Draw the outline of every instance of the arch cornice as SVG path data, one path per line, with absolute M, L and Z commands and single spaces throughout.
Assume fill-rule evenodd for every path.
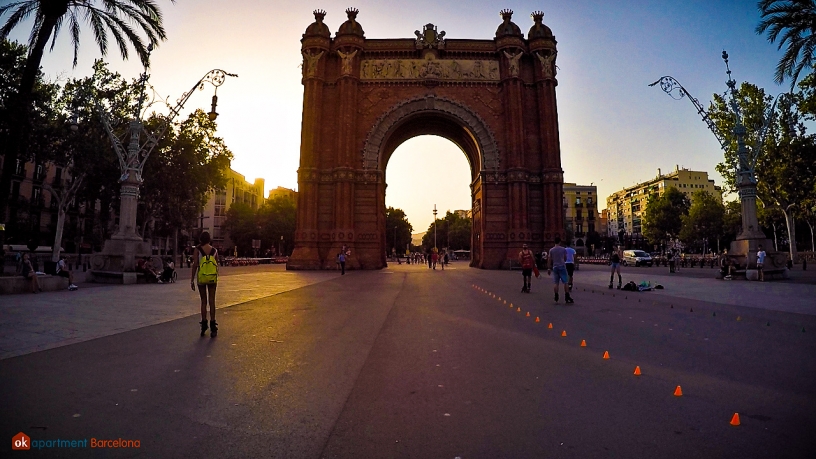
M 481 117 L 464 105 L 456 101 L 431 95 L 406 100 L 395 105 L 376 120 L 365 141 L 362 154 L 362 161 L 363 169 L 379 170 L 384 146 L 393 130 L 408 118 L 418 114 L 427 113 L 443 113 L 456 120 L 469 130 L 475 139 L 479 150 L 481 166 L 481 170 L 498 170 L 500 166 L 500 159 L 498 146 L 494 135 Z

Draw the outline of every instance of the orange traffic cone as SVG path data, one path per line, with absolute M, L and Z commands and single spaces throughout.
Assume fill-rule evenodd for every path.
M 641 375 L 641 371 L 639 366 L 636 366 L 636 367 L 634 371 L 634 375 Z
M 567 335 L 565 330 L 563 330 L 561 335 L 562 337 L 566 337 Z
M 509 307 L 512 309 L 514 307 L 512 303 L 510 303 Z
M 610 357 L 608 351 L 605 351 L 603 355 L 603 359 L 610 359 Z
M 540 318 L 538 317 L 537 316 L 535 322 L 538 323 L 540 322 Z
M 683 395 L 682 391 L 681 386 L 678 385 L 675 390 L 674 393 L 674 395 L 679 397 Z
M 739 414 L 735 412 L 730 422 L 731 425 L 735 426 L 739 426 L 740 424 Z
M 526 314 L 526 317 L 530 317 L 531 316 L 529 310 Z
M 502 301 L 501 297 L 498 297 L 498 301 Z
M 521 312 L 521 310 L 519 306 L 517 309 L 517 312 Z
M 586 341 L 584 340 L 582 340 L 580 346 L 582 347 L 586 347 Z
M 507 302 L 508 301 L 504 300 L 503 304 L 507 304 Z
M 553 328 L 553 324 L 551 323 L 548 324 L 548 329 L 552 329 Z

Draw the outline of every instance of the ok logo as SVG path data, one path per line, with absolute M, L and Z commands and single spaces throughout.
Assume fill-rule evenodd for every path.
M 30 450 L 30 437 L 21 432 L 16 435 L 12 437 L 12 450 Z

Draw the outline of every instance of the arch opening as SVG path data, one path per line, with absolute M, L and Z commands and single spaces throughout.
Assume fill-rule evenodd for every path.
M 385 171 L 386 249 L 390 255 L 398 249 L 403 256 L 409 242 L 421 246 L 421 236 L 410 242 L 408 233 L 393 216 L 389 219 L 388 208 L 403 209 L 415 235 L 432 231 L 434 204 L 438 210 L 437 247 L 453 250 L 471 250 L 472 220 L 469 215 L 472 201 L 472 177 L 469 173 L 472 165 L 462 147 L 445 136 L 418 134 L 400 143 L 390 151 Z M 451 222 L 442 222 L 448 212 L 465 211 L 451 218 Z

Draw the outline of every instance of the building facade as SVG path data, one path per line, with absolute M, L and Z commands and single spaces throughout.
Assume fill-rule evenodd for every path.
M 47 190 L 48 185 L 58 192 L 71 183 L 71 177 L 65 169 L 51 163 L 17 160 L 12 178 L 8 203 L 0 203 L 3 211 L 7 210 L 7 221 L 3 222 L 6 226 L 6 235 L 5 244 L 25 245 L 31 240 L 42 246 L 53 246 L 57 219 L 57 198 Z M 81 248 L 89 252 L 92 246 L 85 241 L 91 241 L 92 223 L 90 214 L 86 216 L 86 206 L 74 200 L 68 205 L 63 232 L 63 247 L 68 252 L 78 252 Z M 0 155 L 0 168 L 5 158 Z
M 234 245 L 223 228 L 227 212 L 234 203 L 244 203 L 256 211 L 264 202 L 264 192 L 265 180 L 257 177 L 253 183 L 246 180 L 245 176 L 230 168 L 226 173 L 227 185 L 222 189 L 211 193 L 199 219 L 199 226 L 196 230 L 196 235 L 205 229 L 210 232 L 213 246 L 219 249 L 228 249 Z
M 271 200 L 276 198 L 280 196 L 287 197 L 291 199 L 296 202 L 297 200 L 297 192 L 294 190 L 279 186 L 276 188 L 269 191 L 268 195 L 267 200 Z
M 579 185 L 575 183 L 564 183 L 563 190 L 563 196 L 564 218 L 566 230 L 573 233 L 573 244 L 578 248 L 585 246 L 586 239 L 589 233 L 596 232 L 600 233 L 600 223 L 601 219 L 598 210 L 598 204 L 597 187 L 593 185 Z
M 703 171 L 694 171 L 676 166 L 674 171 L 664 174 L 658 168 L 658 174 L 655 178 L 624 189 L 610 195 L 607 199 L 608 223 L 608 232 L 610 236 L 616 237 L 620 234 L 635 235 L 642 235 L 643 220 L 648 200 L 652 195 L 662 196 L 668 188 L 675 188 L 691 199 L 694 192 L 701 190 L 708 192 L 721 201 L 722 197 L 722 190 L 720 186 L 715 185 L 714 181 L 708 178 L 708 173 Z

